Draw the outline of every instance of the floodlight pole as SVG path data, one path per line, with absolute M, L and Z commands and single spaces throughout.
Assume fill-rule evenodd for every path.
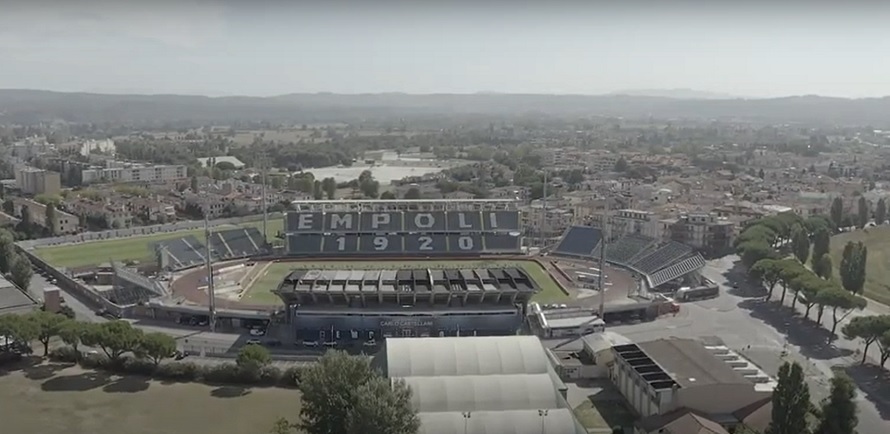
M 266 174 L 267 160 L 266 156 L 265 151 L 262 151 L 259 159 L 260 163 L 262 187 L 262 197 L 263 219 L 263 237 L 264 243 L 268 245 L 267 232 L 268 216 L 268 212 L 266 188 Z
M 606 268 L 605 265 L 605 250 L 608 239 L 611 235 L 606 233 L 608 224 L 609 208 L 609 200 L 607 196 L 605 203 L 605 207 L 603 215 L 603 219 L 601 235 L 600 252 L 599 262 L 600 266 L 598 283 L 600 294 L 598 314 L 600 319 L 604 321 L 605 297 L 604 276 Z
M 543 176 L 542 193 L 542 204 L 541 221 L 539 227 L 539 249 L 543 249 L 545 242 L 544 227 L 547 220 L 547 186 L 548 182 L 547 179 L 548 173 L 545 168 Z
M 216 328 L 215 290 L 212 265 L 211 242 L 211 235 L 209 221 L 208 217 L 205 214 L 205 255 L 206 267 L 208 275 L 208 290 L 209 324 L 211 332 L 215 332 Z

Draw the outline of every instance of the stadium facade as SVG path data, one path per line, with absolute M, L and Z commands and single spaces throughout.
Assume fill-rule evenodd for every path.
M 437 268 L 352 270 L 348 269 L 298 270 L 286 277 L 276 291 L 285 304 L 287 321 L 293 326 L 299 339 L 314 341 L 368 340 L 396 336 L 419 336 L 506 335 L 515 334 L 522 327 L 526 306 L 538 289 L 532 279 L 520 268 L 478 268 L 468 262 L 467 268 Z M 285 215 L 286 252 L 291 257 L 334 258 L 372 258 L 383 257 L 433 260 L 437 258 L 469 259 L 495 255 L 515 255 L 521 253 L 520 221 L 515 202 L 507 200 L 448 200 L 414 201 L 310 201 L 295 203 L 297 210 Z

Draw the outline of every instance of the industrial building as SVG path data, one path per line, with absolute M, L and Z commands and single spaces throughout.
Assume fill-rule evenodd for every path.
M 685 419 L 705 418 L 729 430 L 743 424 L 762 432 L 768 422 L 770 399 L 777 382 L 759 368 L 737 353 L 722 345 L 707 346 L 695 340 L 671 338 L 633 344 L 616 345 L 611 348 L 613 360 L 610 371 L 610 377 L 635 411 L 643 418 L 638 425 L 638 433 L 656 433 L 687 432 L 665 430 L 665 425 L 677 421 L 672 416 L 685 413 L 693 414 Z
M 575 418 L 565 399 L 566 387 L 556 373 L 539 339 L 532 336 L 511 336 L 507 337 L 485 337 L 388 339 L 373 362 L 389 379 L 405 381 L 413 391 L 412 402 L 421 422 L 420 434 L 458 434 L 469 433 L 536 434 L 545 433 L 578 434 L 587 432 Z

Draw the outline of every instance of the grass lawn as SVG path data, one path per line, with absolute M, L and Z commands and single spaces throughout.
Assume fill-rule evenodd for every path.
M 230 386 L 217 387 L 191 383 L 183 384 L 167 384 L 136 377 L 121 377 L 87 371 L 74 367 L 62 368 L 51 365 L 39 365 L 22 371 L 0 372 L 0 418 L 3 422 L 2 432 L 16 433 L 69 434 L 115 433 L 120 434 L 202 433 L 267 433 L 277 418 L 286 417 L 292 420 L 298 418 L 300 406 L 300 393 L 294 390 L 267 388 L 246 389 Z
M 262 304 L 279 304 L 280 300 L 277 296 L 271 293 L 291 270 L 300 269 L 373 269 L 440 268 L 483 268 L 516 267 L 523 269 L 534 281 L 541 290 L 532 300 L 544 303 L 560 301 L 568 298 L 559 288 L 558 284 L 554 280 L 541 266 L 531 260 L 485 260 L 471 261 L 449 260 L 397 261 L 368 261 L 342 262 L 287 262 L 273 263 L 266 271 L 249 289 L 243 298 L 247 303 Z
M 173 239 L 192 235 L 203 241 L 204 229 L 192 230 L 98 241 L 41 248 L 36 248 L 36 253 L 43 259 L 56 266 L 63 267 L 79 267 L 102 264 L 111 261 L 124 261 L 133 260 L 142 262 L 149 261 L 154 261 L 154 253 L 150 247 L 152 243 L 159 241 Z M 283 218 L 269 219 L 267 238 L 273 240 L 279 231 L 283 229 Z M 241 226 L 262 228 L 262 220 L 242 224 Z
M 841 262 L 844 247 L 849 240 L 855 242 L 862 241 L 867 245 L 868 249 L 866 279 L 864 291 L 866 296 L 881 303 L 890 305 L 890 227 L 886 226 L 839 234 L 831 238 L 831 256 L 833 264 L 835 279 L 839 280 L 837 271 Z

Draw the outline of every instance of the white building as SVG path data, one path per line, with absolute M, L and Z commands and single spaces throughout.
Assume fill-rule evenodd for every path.
M 82 179 L 84 184 L 99 182 L 142 182 L 146 183 L 155 182 L 167 182 L 183 180 L 187 178 L 187 168 L 183 165 L 143 165 L 139 164 L 114 161 L 108 161 L 105 168 L 91 168 L 82 171 Z

